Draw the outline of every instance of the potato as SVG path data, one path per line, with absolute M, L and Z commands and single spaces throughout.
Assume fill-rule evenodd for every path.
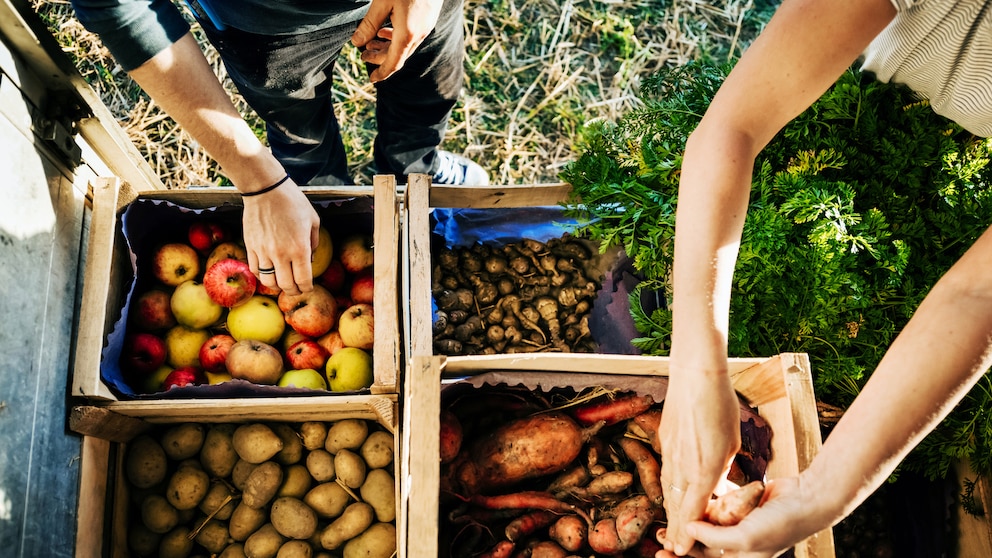
M 319 484 L 310 490 L 303 498 L 304 502 L 309 506 L 322 518 L 336 518 L 342 514 L 351 499 L 351 497 L 346 490 L 334 481 Z
M 157 551 L 162 535 L 151 530 L 141 522 L 135 522 L 130 525 L 127 534 L 127 541 L 128 547 L 134 555 L 141 556 L 152 555 Z
M 316 482 L 326 482 L 335 479 L 334 456 L 325 450 L 321 449 L 312 450 L 307 456 L 306 461 L 307 470 Z
M 230 536 L 227 524 L 224 522 L 212 519 L 202 525 L 194 538 L 195 542 L 212 554 L 218 553 L 224 550 L 233 540 Z
M 177 510 L 189 510 L 195 508 L 205 498 L 210 486 L 209 477 L 205 471 L 192 467 L 179 468 L 170 478 L 166 492 L 166 498 Z
M 213 518 L 225 521 L 229 519 L 236 505 L 233 494 L 227 483 L 221 482 L 217 482 L 212 485 L 198 507 L 205 515 L 209 516 L 213 513 Z
M 368 435 L 369 430 L 367 421 L 361 419 L 345 419 L 334 422 L 329 428 L 325 442 L 325 449 L 330 453 L 335 454 L 342 449 L 349 449 L 354 450 L 360 448 Z
M 270 426 L 273 432 L 278 436 L 284 446 L 272 459 L 278 463 L 285 465 L 289 465 L 297 463 L 303 458 L 304 451 L 304 447 L 300 436 L 295 429 L 287 424 L 282 423 L 278 423 Z
M 230 479 L 233 485 L 239 490 L 244 491 L 245 483 L 252 470 L 257 467 L 257 464 L 247 462 L 239 458 L 233 468 L 230 475 Z
M 185 526 L 178 526 L 165 534 L 162 538 L 159 545 L 158 554 L 159 558 L 187 558 L 192 552 L 194 545 L 193 539 L 189 537 L 190 529 Z
M 279 533 L 285 537 L 292 539 L 307 539 L 313 535 L 317 527 L 317 513 L 300 499 L 289 497 L 280 497 L 273 501 L 270 511 L 270 521 Z
M 275 495 L 282 483 L 283 473 L 282 469 L 276 462 L 266 461 L 255 468 L 247 478 L 242 496 L 242 502 L 250 507 L 260 508 L 268 504 Z
M 327 426 L 324 422 L 309 421 L 301 424 L 299 430 L 303 445 L 308 450 L 313 450 L 323 448 L 324 446 L 327 434 Z
M 356 502 L 349 505 L 340 516 L 325 528 L 321 535 L 320 542 L 323 547 L 328 550 L 334 550 L 340 547 L 346 542 L 364 532 L 374 522 L 374 511 L 369 504 L 362 502 Z
M 235 450 L 240 458 L 251 463 L 259 464 L 272 458 L 283 449 L 283 443 L 279 436 L 267 425 L 259 423 L 251 423 L 238 426 L 233 433 L 232 442 Z
M 194 457 L 200 452 L 205 438 L 205 429 L 203 425 L 198 423 L 185 423 L 170 427 L 161 435 L 160 442 L 165 452 L 171 460 L 178 461 Z
M 357 537 L 347 542 L 344 547 L 343 558 L 390 558 L 396 551 L 397 545 L 395 525 L 388 523 L 375 523 Z
M 127 446 L 127 455 L 125 465 L 125 475 L 129 482 L 137 488 L 149 488 L 163 481 L 167 475 L 168 465 L 167 455 L 160 444 L 151 436 L 143 434 L 134 438 Z
M 217 558 L 247 558 L 244 552 L 244 548 L 243 544 L 239 542 L 235 542 L 226 547 L 218 556 Z
M 394 480 L 391 474 L 386 469 L 374 469 L 369 472 L 360 488 L 360 493 L 362 500 L 371 505 L 375 512 L 378 522 L 390 522 L 394 520 L 396 515 L 396 502 Z
M 140 508 L 141 523 L 149 530 L 157 534 L 163 534 L 168 532 L 179 524 L 179 514 L 175 507 L 162 495 L 154 494 L 150 494 L 143 499 Z
M 297 463 L 284 468 L 284 479 L 276 495 L 281 497 L 286 496 L 302 499 L 305 494 L 310 490 L 313 480 L 305 465 Z
M 336 478 L 350 488 L 355 489 L 359 488 L 365 480 L 367 467 L 365 461 L 356 453 L 347 449 L 340 449 L 334 456 L 334 466 Z
M 223 478 L 230 476 L 235 465 L 238 460 L 238 456 L 233 446 L 232 437 L 235 427 L 229 424 L 219 424 L 208 427 L 200 454 L 200 460 L 206 472 L 212 477 Z
M 279 549 L 285 541 L 271 523 L 266 523 L 250 536 L 244 543 L 245 555 L 249 558 L 275 558 Z
M 268 510 L 264 508 L 252 508 L 242 502 L 236 506 L 228 523 L 229 532 L 233 540 L 238 541 L 244 541 L 252 534 L 268 521 Z
M 291 540 L 283 544 L 278 551 L 276 558 L 312 558 L 313 554 L 313 549 L 308 542 L 300 540 Z
M 368 467 L 373 469 L 387 467 L 393 460 L 394 438 L 392 434 L 386 431 L 375 431 L 370 434 L 360 448 L 359 452 L 365 461 Z

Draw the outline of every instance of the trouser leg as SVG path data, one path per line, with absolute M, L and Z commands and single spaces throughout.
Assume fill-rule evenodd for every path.
M 377 94 L 376 112 L 378 133 L 374 147 L 374 159 L 379 173 L 398 175 L 403 182 L 410 173 L 433 173 L 437 167 L 435 161 L 436 149 L 444 137 L 448 118 L 461 90 L 464 72 L 464 17 L 462 0 L 446 0 L 435 28 L 400 70 L 387 79 L 376 84 Z
M 351 24 L 299 35 L 273 37 L 253 34 L 230 28 L 220 31 L 201 21 L 211 43 L 216 47 L 232 80 L 246 101 L 266 123 L 268 142 L 273 153 L 297 184 L 335 185 L 352 183 L 347 166 L 346 155 L 334 111 L 331 93 L 334 64 L 344 43 L 349 40 L 355 26 Z

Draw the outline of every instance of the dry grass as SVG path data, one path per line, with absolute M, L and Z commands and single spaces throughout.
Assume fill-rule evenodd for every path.
M 466 88 L 452 115 L 444 148 L 470 156 L 488 169 L 495 183 L 519 184 L 557 181 L 560 169 L 575 157 L 571 146 L 586 121 L 614 118 L 636 104 L 638 85 L 646 74 L 702 56 L 719 57 L 737 56 L 766 18 L 766 8 L 754 10 L 753 0 L 642 0 L 633 2 L 584 0 L 466 0 Z M 178 189 L 193 184 L 221 184 L 225 180 L 207 154 L 152 103 L 115 63 L 101 43 L 75 20 L 67 0 L 35 0 L 35 6 L 90 84 L 94 87 L 167 186 Z M 356 183 L 371 183 L 371 148 L 374 135 L 374 91 L 354 48 L 346 47 L 336 67 L 335 105 Z M 233 100 L 264 140 L 264 127 L 225 79 Z M 210 45 L 200 41 L 221 79 L 225 70 Z

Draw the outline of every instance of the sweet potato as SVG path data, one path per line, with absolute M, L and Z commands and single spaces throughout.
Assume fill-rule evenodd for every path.
M 516 542 L 523 538 L 551 525 L 558 517 L 556 513 L 546 510 L 540 509 L 525 514 L 518 517 L 509 523 L 505 529 L 505 535 L 508 540 Z
M 600 475 L 593 477 L 585 487 L 577 487 L 566 492 L 566 493 L 579 498 L 588 498 L 618 494 L 627 490 L 633 485 L 634 477 L 632 473 L 625 471 L 609 471 Z
M 488 492 L 496 488 L 510 486 L 521 481 L 561 471 L 579 456 L 584 442 L 591 434 L 581 429 L 573 420 L 563 413 L 545 413 L 512 421 L 502 426 L 487 436 L 480 438 L 468 448 L 467 459 L 460 463 L 454 474 L 455 485 L 460 486 L 461 493 L 465 495 Z
M 639 441 L 632 438 L 623 437 L 618 442 L 627 457 L 634 463 L 640 484 L 651 503 L 660 507 L 663 503 L 662 486 L 660 480 L 660 464 L 648 447 Z
M 565 558 L 568 556 L 567 551 L 553 541 L 542 541 L 533 545 L 530 549 L 530 558 Z
M 545 510 L 555 512 L 569 512 L 576 511 L 576 507 L 572 504 L 559 500 L 549 493 L 537 491 L 527 491 L 516 493 L 490 496 L 476 495 L 470 500 L 473 505 L 483 508 L 500 510 L 507 509 L 522 509 Z
M 570 552 L 576 553 L 582 548 L 586 541 L 588 533 L 588 523 L 577 515 L 565 515 L 558 518 L 555 522 L 549 529 L 549 535 L 551 539 L 558 543 L 561 547 Z
M 650 409 L 632 418 L 631 423 L 637 427 L 650 442 L 652 449 L 659 455 L 661 454 L 660 441 L 658 434 L 662 412 L 661 409 Z
M 513 542 L 504 540 L 499 542 L 492 548 L 488 551 L 480 555 L 478 558 L 509 558 L 512 554 L 515 548 L 515 544 Z
M 647 496 L 643 495 L 637 495 L 623 501 L 616 507 L 615 526 L 622 549 L 626 550 L 636 545 L 644 536 L 654 517 L 654 512 Z
M 590 479 L 590 474 L 583 464 L 577 463 L 556 477 L 548 487 L 548 491 L 554 493 L 565 491 L 569 489 L 586 486 Z
M 611 555 L 617 554 L 623 551 L 616 527 L 615 519 L 611 517 L 599 520 L 588 532 L 588 543 L 591 549 L 598 554 Z
M 638 395 L 627 395 L 613 399 L 585 404 L 574 409 L 573 414 L 579 423 L 586 426 L 594 424 L 604 420 L 607 426 L 631 419 L 648 410 L 654 403 L 653 398 L 649 395 L 642 396 Z
M 460 451 L 463 438 L 463 432 L 461 424 L 455 414 L 447 410 L 442 410 L 440 417 L 440 462 L 443 464 L 449 463 L 455 459 Z
M 727 493 L 709 502 L 706 511 L 706 520 L 716 525 L 729 526 L 736 525 L 760 503 L 764 490 L 764 482 L 756 480 L 738 489 Z

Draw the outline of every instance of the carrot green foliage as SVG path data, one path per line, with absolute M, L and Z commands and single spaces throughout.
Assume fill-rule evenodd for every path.
M 728 351 L 732 356 L 767 356 L 785 352 L 805 352 L 810 356 L 818 398 L 845 408 L 934 283 L 992 222 L 992 168 L 989 164 L 992 142 L 973 135 L 936 114 L 902 86 L 880 83 L 852 68 L 812 106 L 783 129 L 762 152 L 755 163 L 749 207 L 733 283 Z M 578 157 L 560 176 L 574 186 L 574 197 L 566 205 L 569 212 L 592 220 L 583 233 L 603 242 L 603 247 L 623 246 L 644 278 L 643 287 L 668 290 L 678 180 L 685 143 L 730 67 L 694 62 L 646 79 L 640 94 L 643 105 L 614 120 L 587 126 L 577 146 Z M 934 478 L 945 478 L 954 459 L 968 457 L 979 472 L 992 473 L 992 382 L 987 376 L 903 465 Z M 646 314 L 637 303 L 630 306 L 641 336 L 634 341 L 645 353 L 666 355 L 671 334 L 671 315 L 665 308 Z

